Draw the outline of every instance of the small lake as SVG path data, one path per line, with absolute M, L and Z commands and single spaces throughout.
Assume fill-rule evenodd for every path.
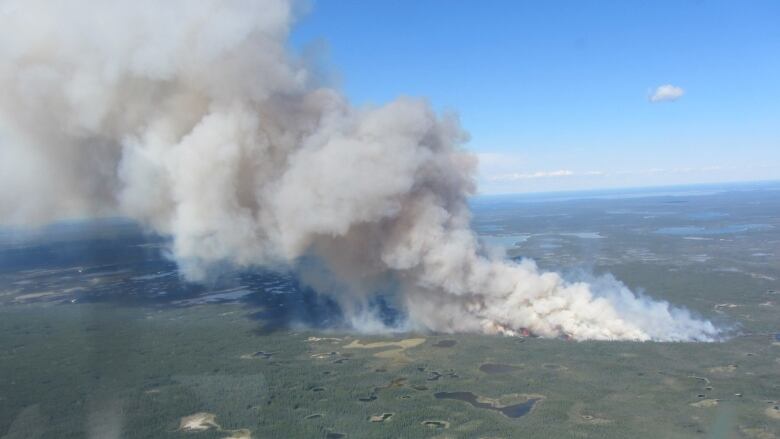
M 492 410 L 497 411 L 510 418 L 519 418 L 529 413 L 539 399 L 537 398 L 530 399 L 522 403 L 499 407 L 492 405 L 493 404 L 478 401 L 478 396 L 470 392 L 439 392 L 433 395 L 437 399 L 452 399 L 466 402 L 477 408 Z
M 456 340 L 441 340 L 432 345 L 435 347 L 444 348 L 449 348 L 454 346 L 458 343 L 457 342 Z
M 480 366 L 479 369 L 481 371 L 488 374 L 498 374 L 509 373 L 514 371 L 518 369 L 517 367 L 505 364 L 485 363 Z

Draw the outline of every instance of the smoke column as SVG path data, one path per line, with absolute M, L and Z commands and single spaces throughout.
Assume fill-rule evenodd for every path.
M 201 280 L 217 267 L 274 267 L 296 270 L 320 292 L 332 295 L 357 327 L 371 321 L 368 303 L 375 292 L 392 286 L 397 306 L 407 315 L 409 328 L 449 332 L 516 333 L 525 328 L 541 336 L 615 340 L 713 340 L 719 335 L 711 323 L 695 319 L 682 309 L 636 295 L 609 277 L 589 283 L 566 281 L 556 273 L 540 271 L 531 260 L 517 263 L 486 255 L 471 227 L 467 197 L 474 192 L 475 158 L 461 147 L 467 138 L 454 116 L 436 114 L 423 99 L 402 98 L 379 107 L 355 108 L 337 91 L 322 85 L 301 60 L 287 50 L 286 40 L 296 12 L 294 3 L 284 0 L 206 1 L 7 0 L 0 3 L 0 218 L 5 223 L 40 223 L 63 217 L 122 214 L 172 238 L 171 252 L 188 280 Z

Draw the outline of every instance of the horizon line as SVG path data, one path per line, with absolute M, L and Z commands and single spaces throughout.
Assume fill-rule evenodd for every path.
M 710 182 L 669 184 L 661 184 L 657 185 L 653 184 L 646 186 L 623 186 L 582 188 L 555 190 L 546 190 L 522 192 L 521 191 L 509 192 L 503 192 L 481 193 L 478 191 L 469 198 L 485 197 L 516 196 L 532 196 L 537 195 L 564 194 L 596 192 L 640 191 L 643 190 L 681 188 L 724 186 L 730 186 L 749 185 L 753 184 L 762 185 L 780 184 L 780 178 L 767 180 L 766 179 L 756 180 L 734 180 Z

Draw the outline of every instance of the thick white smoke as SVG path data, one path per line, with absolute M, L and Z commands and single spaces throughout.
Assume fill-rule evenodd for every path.
M 542 272 L 530 261 L 515 263 L 485 256 L 471 227 L 467 198 L 474 190 L 475 158 L 460 147 L 467 137 L 454 117 L 436 115 L 424 100 L 403 98 L 377 108 L 354 108 L 335 90 L 319 85 L 302 63 L 287 52 L 286 41 L 295 9 L 289 0 L 204 1 L 7 0 L 0 3 L 0 129 L 0 218 L 6 222 L 40 222 L 68 216 L 121 213 L 173 237 L 172 252 L 188 279 L 197 280 L 219 265 L 300 267 L 301 259 L 316 259 L 330 274 L 301 273 L 321 291 L 333 295 L 355 321 L 364 316 L 369 296 L 383 285 L 397 285 L 397 300 L 412 326 L 447 332 L 517 333 L 524 328 L 543 336 L 567 335 L 576 339 L 711 340 L 719 333 L 712 325 L 666 303 L 638 297 L 617 282 L 603 279 L 597 284 L 565 282 L 557 273 Z

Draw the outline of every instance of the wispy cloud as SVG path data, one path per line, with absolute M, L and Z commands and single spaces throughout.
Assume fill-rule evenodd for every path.
M 587 175 L 589 176 L 604 175 L 604 173 L 600 171 L 591 171 L 579 173 L 565 169 L 559 169 L 561 170 L 549 171 L 541 171 L 530 173 L 513 173 L 491 176 L 488 180 L 495 181 L 514 181 L 530 179 L 534 179 L 558 177 L 567 177 L 579 175 Z
M 701 173 L 722 171 L 730 169 L 730 168 L 719 166 L 706 166 L 702 167 L 689 167 L 667 168 L 653 168 L 634 170 L 624 170 L 615 172 L 616 175 L 646 175 L 669 174 L 692 173 Z
M 684 95 L 685 91 L 683 88 L 669 84 L 665 84 L 657 87 L 649 98 L 651 102 L 655 103 L 660 102 L 668 102 L 675 101 Z
M 603 171 L 589 171 L 577 172 L 566 169 L 562 169 L 551 171 L 528 172 L 528 173 L 517 172 L 487 176 L 485 180 L 493 182 L 511 182 L 536 179 L 549 179 L 557 177 L 563 178 L 568 177 L 598 177 L 637 175 L 635 176 L 646 175 L 677 174 L 694 173 L 703 173 L 723 171 L 729 169 L 719 166 L 705 166 L 703 167 L 656 168 L 625 170 L 620 170 L 607 172 Z

